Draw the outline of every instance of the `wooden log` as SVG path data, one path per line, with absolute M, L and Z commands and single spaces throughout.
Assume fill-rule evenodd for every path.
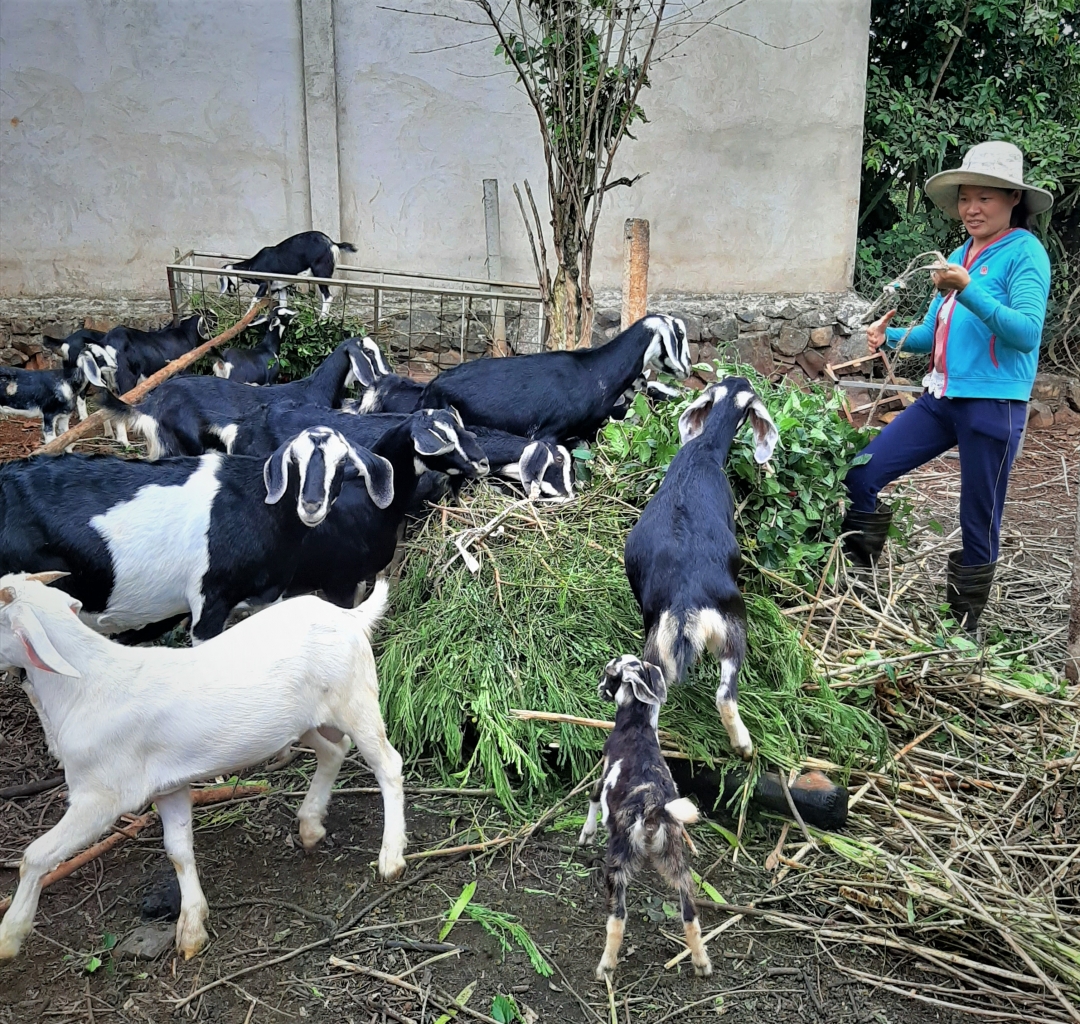
M 215 347 L 237 336 L 253 321 L 268 303 L 268 299 L 264 298 L 257 303 L 232 327 L 171 362 L 121 397 L 127 404 L 136 404 L 151 391 L 170 377 L 185 369 Z M 106 418 L 104 410 L 99 410 L 36 451 L 31 455 L 58 454 L 102 424 Z
M 624 226 L 624 255 L 622 297 L 621 330 L 625 331 L 629 326 L 646 315 L 648 296 L 648 275 L 650 236 L 648 219 L 626 219 Z

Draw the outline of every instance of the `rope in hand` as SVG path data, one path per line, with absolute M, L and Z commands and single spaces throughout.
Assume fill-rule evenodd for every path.
M 948 264 L 946 257 L 939 251 L 933 250 L 918 254 L 910 260 L 902 273 L 885 284 L 882 288 L 882 293 L 862 316 L 859 321 L 864 324 L 869 323 L 882 306 L 894 299 L 900 289 L 905 288 L 909 280 L 923 272 L 931 272 L 943 270 Z M 887 373 L 886 377 L 878 389 L 868 413 L 867 424 L 871 423 L 887 387 L 895 382 L 895 365 L 911 332 L 918 324 L 912 324 L 907 329 L 893 350 L 893 360 L 889 359 L 885 352 L 885 344 L 878 350 Z M 934 262 L 926 263 L 919 262 L 932 257 Z

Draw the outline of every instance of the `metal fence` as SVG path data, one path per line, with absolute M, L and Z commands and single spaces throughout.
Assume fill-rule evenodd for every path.
M 211 309 L 232 319 L 240 317 L 249 305 L 257 287 L 241 280 L 282 282 L 288 286 L 292 295 L 308 293 L 316 304 L 321 300 L 317 286 L 326 285 L 333 300 L 327 315 L 349 333 L 367 333 L 374 337 L 396 366 L 420 378 L 484 354 L 504 355 L 537 352 L 543 349 L 546 326 L 539 288 L 533 284 L 387 270 L 339 263 L 333 278 L 226 271 L 224 265 L 248 258 L 240 255 L 191 250 L 177 256 L 167 267 L 168 286 L 174 322 L 194 310 Z M 242 282 L 236 293 L 219 294 L 221 276 Z

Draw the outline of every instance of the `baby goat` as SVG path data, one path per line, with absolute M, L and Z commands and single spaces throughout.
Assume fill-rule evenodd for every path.
M 31 418 L 41 416 L 43 443 L 47 444 L 68 429 L 71 416 L 79 402 L 83 403 L 81 410 L 85 419 L 85 405 L 83 397 L 88 383 L 88 375 L 97 376 L 97 366 L 91 353 L 83 350 L 72 369 L 48 370 L 26 370 L 10 367 L 0 367 L 0 414 Z
M 227 347 L 212 367 L 215 376 L 245 384 L 260 386 L 275 384 L 279 372 L 278 355 L 283 336 L 291 320 L 297 315 L 295 311 L 280 305 L 273 312 L 264 335 L 258 344 L 250 348 Z
M 625 571 L 643 614 L 646 635 L 645 660 L 661 666 L 668 686 L 682 681 L 688 668 L 707 647 L 720 661 L 720 680 L 715 701 L 733 749 L 745 759 L 752 755 L 752 741 L 737 708 L 737 677 L 746 649 L 746 608 L 736 580 L 742 562 L 734 531 L 734 499 L 723 469 L 736 432 L 747 418 L 751 419 L 756 441 L 755 461 L 763 464 L 770 458 L 778 439 L 778 431 L 763 403 L 747 379 L 731 377 L 710 385 L 685 411 L 678 422 L 682 447 L 673 460 L 660 487 L 628 536 L 625 547 Z
M 223 271 L 250 271 L 265 274 L 299 275 L 309 271 L 315 278 L 331 278 L 335 271 L 340 251 L 357 252 L 356 247 L 350 243 L 333 241 L 324 233 L 317 231 L 307 231 L 289 237 L 276 245 L 262 248 L 253 257 L 224 265 Z M 275 292 L 278 305 L 285 305 L 288 285 L 271 279 L 257 279 L 221 274 L 219 278 L 220 294 L 237 293 L 240 280 L 258 286 L 252 305 L 271 291 Z M 320 316 L 325 316 L 332 301 L 329 289 L 325 284 L 318 284 L 323 301 Z
M 88 350 L 92 352 L 99 368 L 103 366 L 111 370 L 115 370 L 115 359 L 111 360 L 105 350 L 100 347 L 99 343 L 105 336 L 106 332 L 82 328 L 63 338 L 55 338 L 43 335 L 42 340 L 43 346 L 62 359 L 62 368 L 69 374 L 74 370 L 83 351 Z M 88 418 L 84 394 L 76 394 L 76 406 L 80 420 Z
M 69 804 L 60 822 L 24 850 L 18 889 L 0 927 L 0 958 L 14 957 L 32 926 L 44 876 L 65 859 L 91 843 L 122 814 L 138 812 L 153 800 L 162 820 L 165 849 L 177 873 L 182 898 L 175 945 L 185 957 L 195 956 L 208 942 L 206 925 L 209 909 L 198 878 L 193 849 L 191 782 L 233 773 L 263 761 L 297 739 L 314 748 L 319 765 L 298 814 L 302 844 L 310 850 L 325 836 L 324 820 L 333 784 L 352 741 L 375 773 L 384 803 L 384 830 L 378 863 L 381 877 L 392 880 L 403 872 L 406 842 L 401 757 L 388 740 L 380 711 L 376 667 L 369 639 L 388 602 L 384 581 L 357 610 L 344 610 L 312 597 L 302 597 L 268 608 L 197 649 L 125 648 L 95 633 L 79 620 L 80 601 L 46 584 L 65 574 L 50 572 L 38 576 L 0 575 L 0 667 L 26 670 L 25 688 L 40 716 L 51 753 L 63 763 Z
M 712 965 L 702 943 L 693 883 L 685 852 L 694 849 L 684 826 L 695 822 L 699 814 L 691 801 L 680 796 L 660 749 L 657 731 L 658 714 L 668 692 L 660 669 L 629 655 L 608 662 L 598 688 L 599 697 L 616 702 L 615 727 L 603 746 L 603 774 L 593 790 L 579 844 L 588 845 L 595 835 L 598 811 L 609 834 L 604 871 L 609 910 L 606 945 L 595 975 L 599 981 L 615 968 L 624 935 L 627 887 L 633 875 L 647 863 L 651 863 L 663 879 L 679 892 L 685 938 L 697 976 L 711 975 Z

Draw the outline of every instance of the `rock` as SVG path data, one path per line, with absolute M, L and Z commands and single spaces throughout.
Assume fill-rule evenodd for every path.
M 702 337 L 702 321 L 700 316 L 680 311 L 669 314 L 683 321 L 685 326 L 687 339 L 689 341 L 700 341 Z
M 1066 391 L 1066 399 L 1069 405 L 1075 410 L 1080 411 L 1080 381 L 1070 381 Z
M 421 335 L 433 335 L 438 336 L 443 333 L 444 325 L 437 313 L 426 310 L 414 310 L 410 313 L 402 316 L 399 331 L 412 338 L 415 347 Z
M 155 959 L 174 947 L 176 928 L 172 923 L 160 922 L 141 926 L 132 931 L 114 950 L 114 957 L 136 957 L 144 959 Z
M 1054 414 L 1054 424 L 1072 427 L 1080 426 L 1080 412 L 1078 412 L 1067 405 L 1063 405 Z
M 713 361 L 720 358 L 719 352 L 717 346 L 709 342 L 701 342 L 698 346 L 698 358 L 691 362 L 702 363 L 707 363 L 711 365 Z
M 606 328 L 614 326 L 617 327 L 621 322 L 621 310 L 610 308 L 600 310 L 595 314 L 596 320 L 602 328 Z
M 1055 424 L 1053 411 L 1047 403 L 1039 400 L 1033 400 L 1029 403 L 1028 422 L 1028 428 L 1034 430 L 1047 429 Z
M 815 348 L 808 348 L 795 356 L 796 362 L 812 379 L 823 376 L 827 360 L 825 353 Z
M 13 348 L 4 348 L 0 350 L 0 365 L 7 365 L 20 367 L 27 362 L 27 356 L 23 353 Z
M 1071 383 L 1070 379 L 1062 375 L 1038 373 L 1035 379 L 1031 395 L 1031 400 L 1046 403 L 1053 411 L 1068 401 L 1066 397 Z
M 825 326 L 815 328 L 810 331 L 810 345 L 815 348 L 827 348 L 832 344 L 835 336 L 832 326 Z
M 853 410 L 871 403 L 872 399 L 869 391 L 860 389 L 852 389 L 844 388 L 842 390 L 848 404 L 848 409 Z
M 755 320 L 747 322 L 739 322 L 739 333 L 755 333 L 768 330 L 770 327 L 770 321 L 766 318 L 759 315 Z
M 723 359 L 751 364 L 759 373 L 767 376 L 774 372 L 775 366 L 775 361 L 767 333 L 741 334 L 737 341 L 726 346 L 723 352 Z
M 733 315 L 727 314 L 719 319 L 706 322 L 702 335 L 702 339 L 724 342 L 737 340 L 739 332 L 739 320 Z
M 845 363 L 851 360 L 870 356 L 870 351 L 865 331 L 857 331 L 846 337 L 837 337 L 827 352 L 827 360 L 830 365 Z
M 787 320 L 793 320 L 798 317 L 800 312 L 798 308 L 790 302 L 786 302 L 766 309 L 766 315 L 771 318 L 777 318 Z
M 181 906 L 181 896 L 178 879 L 174 870 L 164 869 L 156 873 L 140 904 L 140 916 L 145 921 L 154 921 L 159 920 L 174 921 L 179 917 Z
M 700 343 L 690 343 L 689 346 L 690 360 L 692 366 L 700 362 Z
M 446 350 L 439 353 L 436 359 L 437 364 L 440 369 L 448 369 L 458 365 L 462 362 L 461 356 L 459 352 L 455 350 Z
M 761 318 L 763 314 L 758 310 L 746 310 L 737 313 L 736 318 L 743 323 L 750 324 Z
M 827 310 L 818 308 L 801 314 L 795 319 L 795 326 L 810 329 L 823 327 L 832 324 L 835 318 L 835 313 L 831 310 Z
M 798 328 L 785 324 L 777 337 L 773 342 L 773 347 L 782 354 L 794 356 L 806 349 L 809 343 L 809 334 L 807 330 Z
M 13 320 L 10 325 L 11 332 L 15 335 L 28 335 L 36 333 L 33 322 L 22 320 Z
M 41 352 L 43 347 L 41 343 L 29 337 L 19 336 L 12 339 L 11 346 L 29 356 L 35 355 Z

